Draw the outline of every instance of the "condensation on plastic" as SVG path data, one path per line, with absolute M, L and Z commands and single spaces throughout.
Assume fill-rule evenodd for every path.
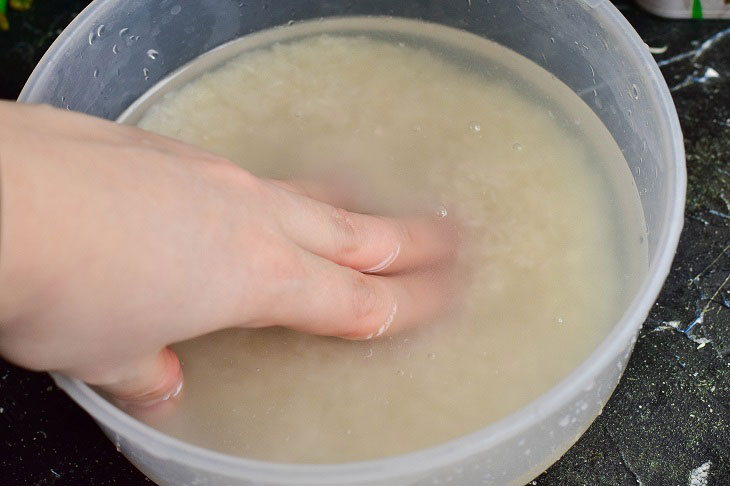
M 200 54 L 243 35 L 292 21 L 347 15 L 390 15 L 431 21 L 470 31 L 505 45 L 545 68 L 578 93 L 603 121 L 623 151 L 640 194 L 648 230 L 650 270 L 623 317 L 590 357 L 555 387 L 515 413 L 482 430 L 432 448 L 385 459 L 334 465 L 305 465 L 272 463 L 229 456 L 196 447 L 165 435 L 120 412 L 82 382 L 54 374 L 56 382 L 99 423 L 113 442 L 138 468 L 159 484 L 241 485 L 525 484 L 558 458 L 576 441 L 599 413 L 620 378 L 639 329 L 667 276 L 682 225 L 686 178 L 682 134 L 668 89 L 644 43 L 612 4 L 606 0 L 552 1 L 536 0 L 448 1 L 404 0 L 356 2 L 301 0 L 294 2 L 203 0 L 188 3 L 180 0 L 97 0 L 79 15 L 53 45 L 35 69 L 18 101 L 51 104 L 115 120 L 125 108 L 155 83 Z

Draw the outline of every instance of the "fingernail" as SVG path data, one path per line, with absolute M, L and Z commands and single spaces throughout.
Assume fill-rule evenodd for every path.
M 397 258 L 399 254 L 401 247 L 399 243 L 394 251 L 380 263 L 368 269 L 362 270 L 362 273 L 377 273 L 382 271 L 389 267 Z
M 369 340 L 380 336 L 386 332 L 392 324 L 394 320 L 397 310 L 397 301 L 393 306 L 393 307 L 390 313 L 383 324 L 379 328 L 376 332 L 368 334 L 363 340 Z
M 139 408 L 151 408 L 157 405 L 168 401 L 178 396 L 182 392 L 183 386 L 183 379 L 182 375 L 180 375 L 175 385 L 166 393 L 160 397 L 151 400 L 140 402 L 134 402 L 129 404 Z
M 123 393 L 111 391 L 112 396 L 119 405 L 128 409 L 133 409 L 140 412 L 158 408 L 160 404 L 167 402 L 180 395 L 183 389 L 183 375 L 180 362 L 173 350 L 168 347 L 163 349 L 154 362 L 151 369 L 145 370 L 150 375 L 143 374 L 142 378 L 127 384 L 127 388 L 131 388 L 131 392 Z
M 397 303 L 394 303 L 393 307 L 388 317 L 381 327 L 380 327 L 375 335 L 376 338 L 381 335 L 387 331 L 393 322 L 397 311 Z

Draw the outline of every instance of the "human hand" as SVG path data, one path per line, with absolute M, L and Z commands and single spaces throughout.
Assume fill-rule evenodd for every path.
M 167 345 L 223 328 L 279 325 L 310 333 L 356 339 L 371 338 L 419 323 L 443 309 L 452 293 L 447 268 L 454 254 L 457 233 L 448 221 L 433 216 L 395 219 L 352 213 L 311 197 L 303 187 L 292 183 L 259 179 L 224 159 L 170 139 L 127 126 L 46 107 L 0 103 L 0 355 L 30 369 L 59 371 L 100 387 L 122 403 L 147 405 L 179 392 L 182 380 L 179 362 Z M 327 193 L 319 188 L 314 195 L 326 201 Z

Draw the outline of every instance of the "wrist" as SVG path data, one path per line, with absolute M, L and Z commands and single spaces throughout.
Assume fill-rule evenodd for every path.
M 21 320 L 30 299 L 29 290 L 27 283 L 29 276 L 29 265 L 33 249 L 28 242 L 20 241 L 24 233 L 18 226 L 19 220 L 23 217 L 20 213 L 23 203 L 17 200 L 20 179 L 18 164 L 11 160 L 12 155 L 6 140 L 0 138 L 0 331 Z

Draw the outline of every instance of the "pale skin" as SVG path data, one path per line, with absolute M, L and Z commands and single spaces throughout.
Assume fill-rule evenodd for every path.
M 228 161 L 185 144 L 131 127 L 48 107 L 0 102 L 0 354 L 14 363 L 35 370 L 59 371 L 98 386 L 123 405 L 148 407 L 177 395 L 183 381 L 180 365 L 169 345 L 223 328 L 252 328 L 277 325 L 308 333 L 355 339 L 378 338 L 417 324 L 443 310 L 451 290 L 447 271 L 458 234 L 448 222 L 433 215 L 398 219 L 347 212 L 325 186 L 260 179 Z

